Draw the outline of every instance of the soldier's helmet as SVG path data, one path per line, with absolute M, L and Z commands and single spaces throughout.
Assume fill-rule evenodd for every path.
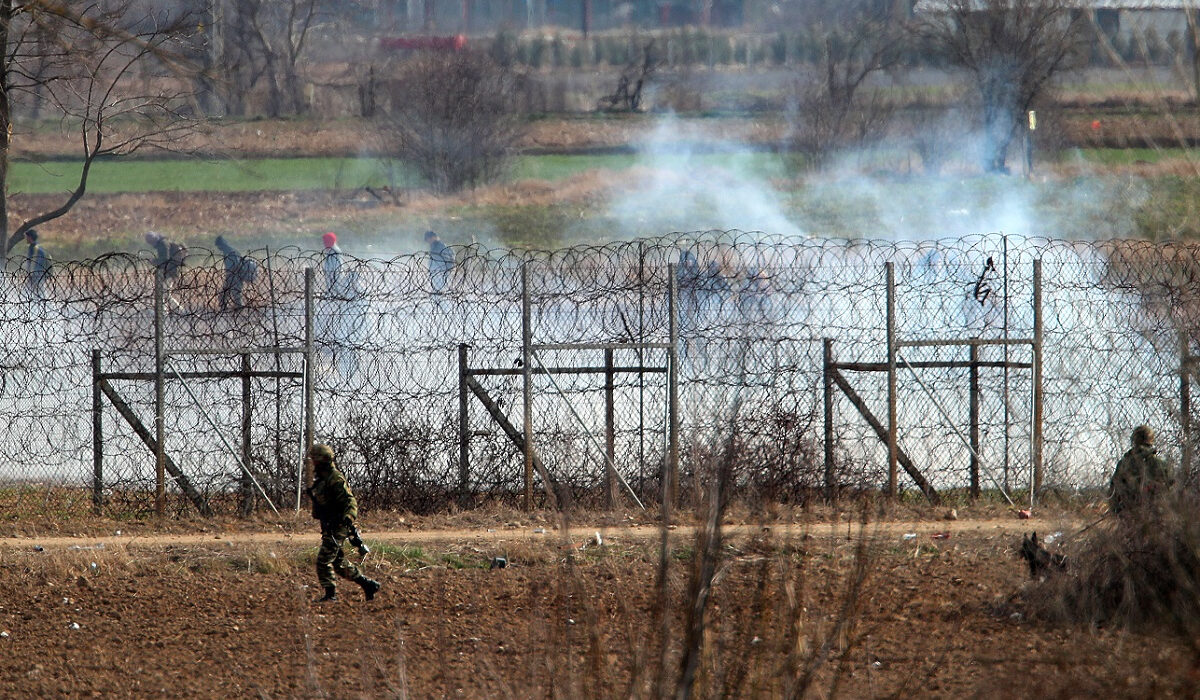
M 334 463 L 334 454 L 332 449 L 328 444 L 315 444 L 309 449 L 308 454 L 309 458 L 313 461 L 314 465 L 329 466 Z
M 1153 445 L 1155 438 L 1155 434 L 1152 428 L 1146 425 L 1140 425 L 1133 430 L 1131 440 L 1134 445 Z

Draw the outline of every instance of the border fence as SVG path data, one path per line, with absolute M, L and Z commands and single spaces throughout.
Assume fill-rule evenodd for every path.
M 788 238 L 735 231 L 711 231 L 549 251 L 506 251 L 456 245 L 454 265 L 441 269 L 424 253 L 379 260 L 290 249 L 247 251 L 258 274 L 242 279 L 215 252 L 192 250 L 176 274 L 165 274 L 145 256 L 117 254 L 56 265 L 42 279 L 15 257 L 0 282 L 0 411 L 8 425 L 0 470 L 0 503 L 9 517 L 34 516 L 243 513 L 300 507 L 303 447 L 314 440 L 331 443 L 363 506 L 424 512 L 496 502 L 548 507 L 564 499 L 593 506 L 637 507 L 661 502 L 664 490 L 686 503 L 705 482 L 717 453 L 732 445 L 733 485 L 749 498 L 793 502 L 863 491 L 910 492 L 935 500 L 949 493 L 997 492 L 1017 502 L 1045 492 L 1102 489 L 1134 426 L 1145 422 L 1158 430 L 1162 452 L 1191 480 L 1193 445 L 1190 387 L 1200 329 L 1200 246 L 1176 242 L 1052 240 L 996 234 L 949 240 L 895 241 Z

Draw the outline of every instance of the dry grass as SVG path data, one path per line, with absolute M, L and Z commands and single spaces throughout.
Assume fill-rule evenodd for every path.
M 1200 499 L 1189 493 L 1175 495 L 1160 508 L 1124 517 L 1112 516 L 1063 546 L 1067 556 L 1067 567 L 1061 571 L 1052 569 L 1026 593 L 1028 609 L 1033 616 L 1063 623 L 1172 631 L 1185 639 L 1200 640 L 1200 525 L 1194 517 Z

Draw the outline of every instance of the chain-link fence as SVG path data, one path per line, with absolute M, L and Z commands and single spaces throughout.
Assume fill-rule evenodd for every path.
M 94 508 L 115 516 L 153 511 L 156 494 L 156 390 L 161 386 L 166 508 L 175 513 L 273 507 L 296 508 L 308 388 L 316 439 L 332 443 L 364 506 L 426 510 L 523 498 L 527 484 L 522 445 L 527 381 L 530 423 L 539 465 L 566 497 L 598 505 L 612 496 L 659 502 L 663 467 L 671 462 L 670 330 L 676 322 L 679 489 L 685 500 L 703 480 L 714 453 L 731 443 L 737 487 L 762 498 L 795 501 L 821 495 L 825 489 L 880 489 L 888 485 L 889 396 L 894 396 L 897 446 L 911 469 L 935 489 L 1029 489 L 1037 449 L 1042 450 L 1041 486 L 1070 490 L 1103 486 L 1134 425 L 1156 426 L 1163 452 L 1177 464 L 1191 461 L 1187 357 L 1200 329 L 1200 247 L 1139 241 L 1078 242 L 995 235 L 924 242 L 792 239 L 737 232 L 707 232 L 543 252 L 454 247 L 455 263 L 444 270 L 426 254 L 370 260 L 293 249 L 248 251 L 258 274 L 245 276 L 218 253 L 192 250 L 177 274 L 168 274 L 160 334 L 155 334 L 155 268 L 148 257 L 117 255 L 54 265 L 44 279 L 13 259 L 0 288 L 0 409 L 8 422 L 0 474 L 0 502 L 9 516 L 72 514 Z M 162 337 L 163 381 L 157 383 L 156 337 Z M 914 477 L 901 471 L 898 488 L 914 489 Z M 1041 260 L 1040 287 L 1034 284 L 1034 260 Z M 831 366 L 841 381 L 825 389 Z M 1033 369 L 1041 363 L 1040 400 Z M 672 320 L 671 269 L 677 291 Z M 314 270 L 307 296 L 304 269 Z

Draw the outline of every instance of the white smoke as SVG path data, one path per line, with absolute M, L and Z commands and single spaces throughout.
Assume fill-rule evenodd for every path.
M 636 144 L 636 162 L 630 173 L 630 182 L 611 194 L 609 213 L 625 236 L 655 235 L 675 231 L 730 230 L 759 231 L 797 237 L 805 235 L 804 229 L 787 213 L 786 196 L 771 184 L 770 177 L 784 177 L 783 161 L 753 152 L 744 144 L 730 141 L 711 133 L 698 134 L 704 141 L 703 153 L 679 137 L 683 125 L 673 114 L 661 119 L 649 135 Z
M 1060 178 L 1036 171 L 1031 174 L 987 175 L 978 172 L 978 135 L 960 134 L 953 140 L 958 146 L 952 166 L 942 174 L 925 174 L 905 143 L 893 142 L 864 152 L 846 153 L 818 172 L 790 173 L 783 155 L 765 153 L 707 130 L 685 135 L 685 123 L 668 114 L 636 146 L 636 158 L 625 182 L 609 191 L 608 215 L 614 222 L 613 238 L 659 235 L 677 231 L 736 230 L 801 237 L 809 236 L 906 240 L 935 240 L 989 233 L 1068 239 L 1098 239 L 1137 236 L 1136 211 L 1146 200 L 1145 186 L 1131 177 L 1099 176 Z

